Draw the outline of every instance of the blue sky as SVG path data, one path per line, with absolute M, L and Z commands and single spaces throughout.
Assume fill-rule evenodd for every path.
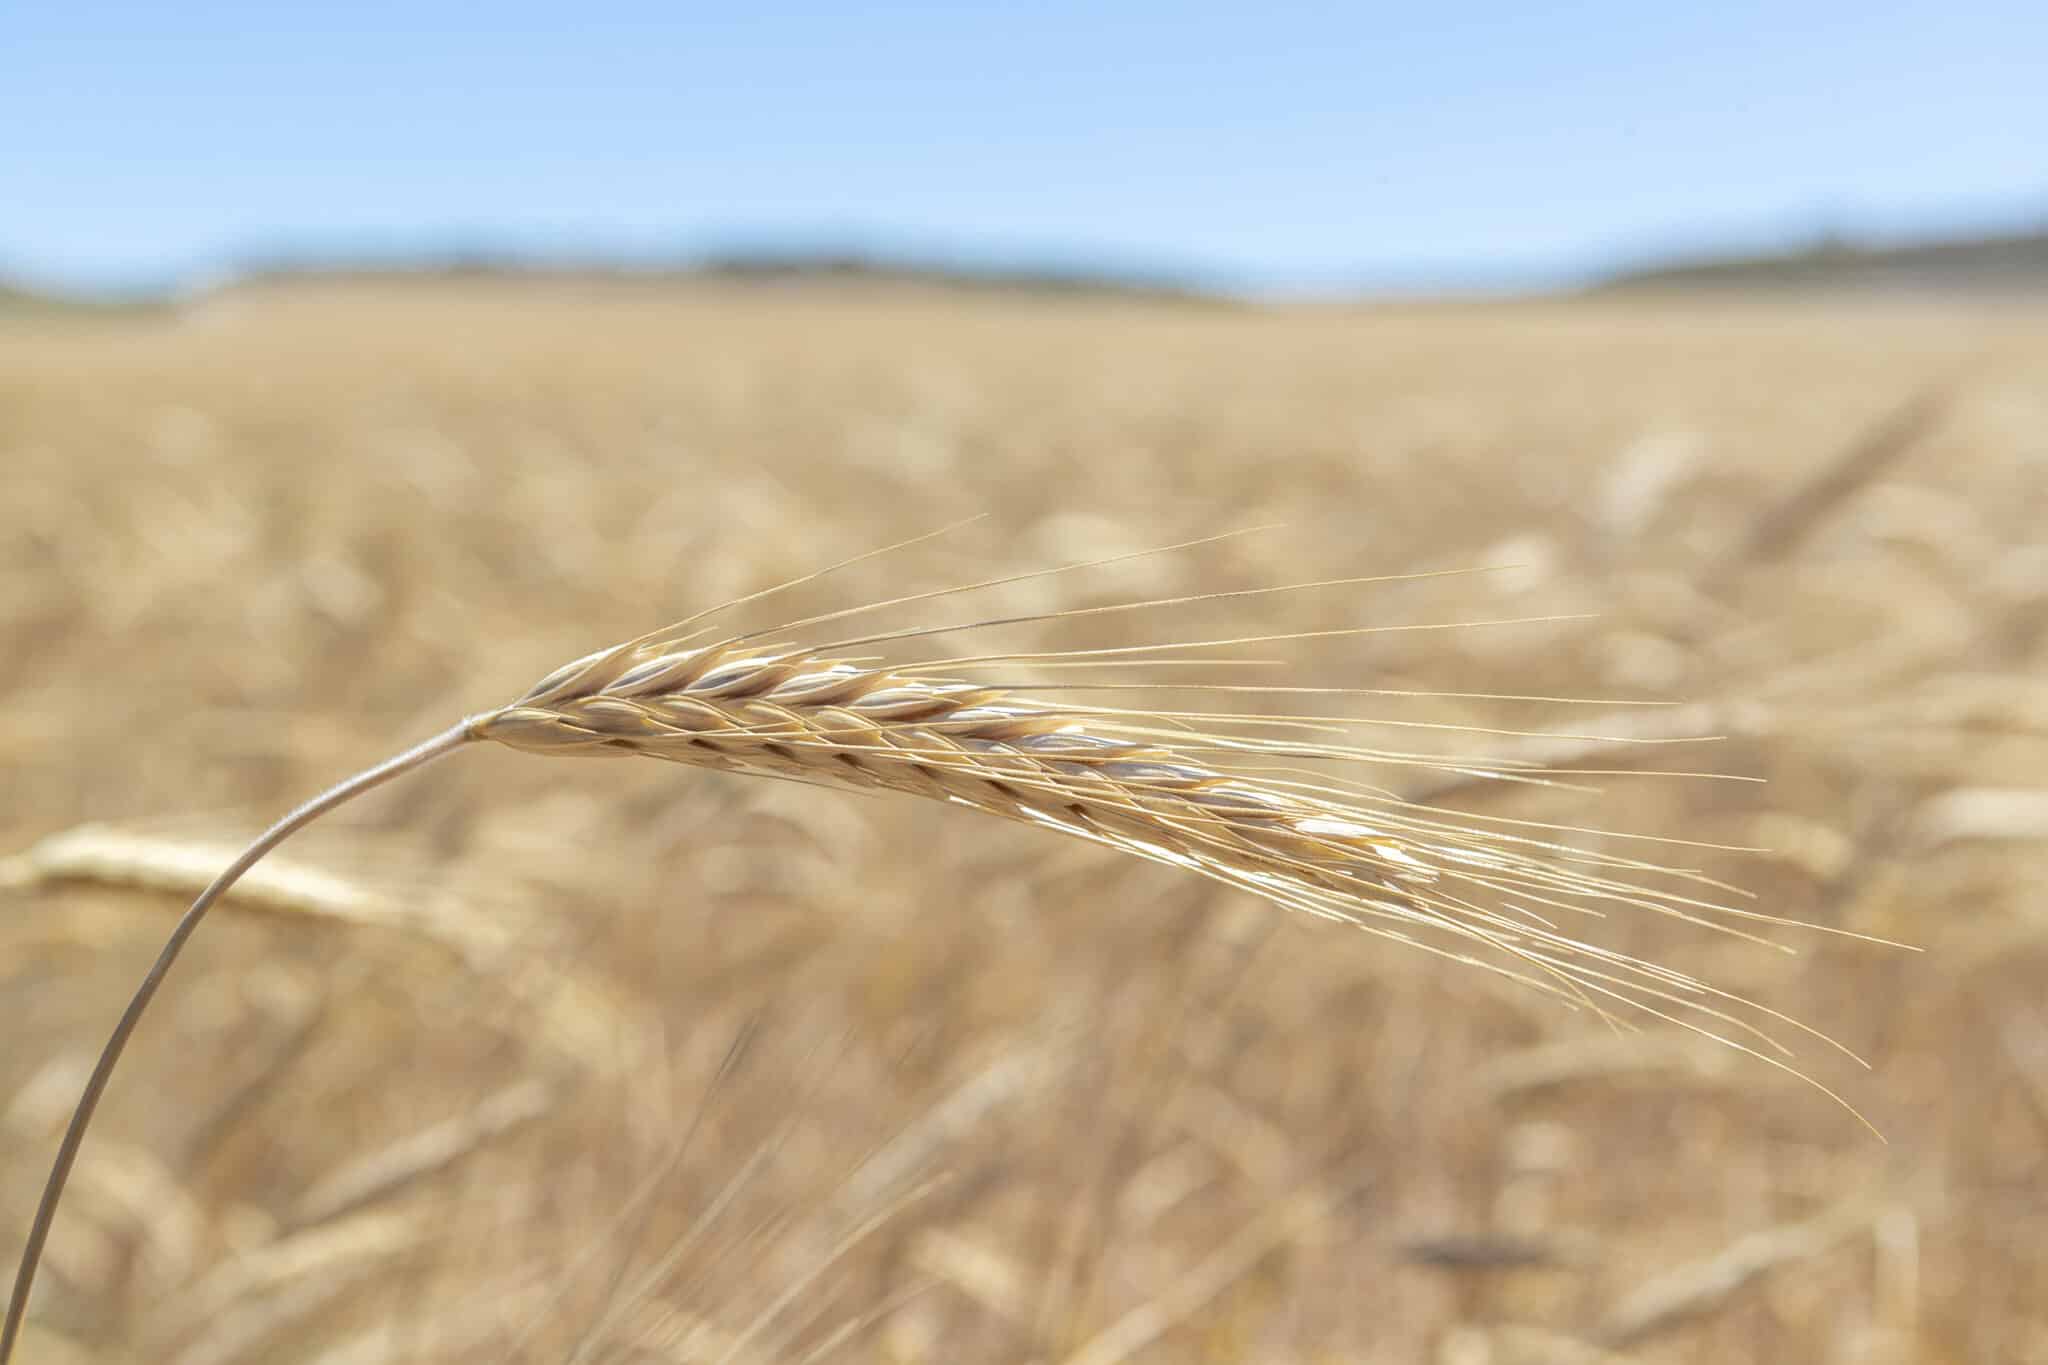
M 2048 222 L 2048 3 L 1856 4 L 1081 5 L 486 5 L 22 4 L 0 12 L 0 273 L 53 283 L 123 286 L 193 274 L 252 254 L 301 248 L 371 251 L 478 244 L 541 252 L 662 254 L 755 241 L 939 250 L 956 256 L 1188 270 L 1259 288 L 1536 283 L 1667 250 L 1799 240 L 1825 228 L 1902 233 L 1976 223 Z

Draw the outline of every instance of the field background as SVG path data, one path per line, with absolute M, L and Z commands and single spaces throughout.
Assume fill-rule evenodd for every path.
M 1602 751 L 1599 793 L 1474 785 L 1440 793 L 1468 810 L 1772 849 L 1748 856 L 1681 852 L 1786 915 L 1921 945 L 1917 954 L 1787 930 L 1792 955 L 1667 923 L 1615 922 L 1602 936 L 1824 1028 L 1873 1063 L 1867 1072 L 1802 1039 L 1799 1060 L 1890 1139 L 1780 1071 L 1662 1030 L 1619 1036 L 1530 992 L 1156 868 L 972 815 L 643 763 L 553 764 L 503 751 L 471 751 L 362 802 L 281 860 L 319 882 L 225 906 L 195 941 L 118 1077 L 58 1218 L 25 1361 L 524 1360 L 1731 1362 L 2048 1361 L 2048 311 L 1922 299 L 1633 297 L 1440 307 L 1287 308 L 842 286 L 350 282 L 235 289 L 133 316 L 0 318 L 0 765 L 0 1171 L 0 1248 L 12 1259 L 82 1072 L 182 903 L 176 854 L 204 869 L 303 795 L 522 689 L 558 662 L 722 600 L 981 512 L 974 527 L 792 592 L 751 623 L 1277 521 L 1286 529 L 917 609 L 933 621 L 1365 574 L 1507 563 L 1496 574 L 1278 595 L 1006 631 L 1001 643 L 1048 648 L 1374 624 L 1592 612 L 1587 621 L 1289 643 L 1284 682 L 1683 700 L 1682 712 L 1375 698 L 1357 707 L 1389 718 L 1570 731 L 1667 723 L 1721 743 Z M 108 825 L 159 890 L 39 845 L 83 825 Z M 1384 742 L 1492 754 L 1534 741 L 1411 729 Z M 1661 767 L 1750 774 L 1766 785 L 1654 776 Z

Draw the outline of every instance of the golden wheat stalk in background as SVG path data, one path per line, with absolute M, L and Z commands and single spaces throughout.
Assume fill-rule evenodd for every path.
M 565 665 L 508 706 L 477 716 L 311 800 L 264 834 L 194 900 L 116 1025 L 63 1138 L 21 1261 L 0 1342 L 0 1365 L 10 1358 L 58 1201 L 91 1117 L 127 1039 L 190 934 L 219 895 L 288 835 L 347 800 L 474 740 L 549 755 L 635 755 L 847 789 L 904 792 L 1039 826 L 1206 876 L 1282 906 L 1353 925 L 1521 980 L 1610 1018 L 1618 1006 L 1677 1021 L 1789 1070 L 1783 1046 L 1732 1011 L 1747 1004 L 1685 974 L 1596 945 L 1571 933 L 1566 920 L 1624 906 L 1738 931 L 1728 920 L 1785 922 L 1708 897 L 1729 891 L 1696 872 L 1567 846 L 1519 822 L 1444 815 L 1326 770 L 1333 763 L 1424 762 L 1469 773 L 1475 767 L 1309 738 L 1343 725 L 1343 717 L 1279 717 L 1096 706 L 1038 695 L 1039 684 L 978 682 L 962 676 L 991 668 L 1065 669 L 1258 662 L 1182 655 L 1277 640 L 1443 627 L 1382 626 L 1049 654 L 989 654 L 889 664 L 850 651 L 1040 618 L 1033 616 L 929 626 L 810 646 L 780 638 L 860 613 L 1040 576 L 1027 574 L 820 615 L 763 632 L 708 638 L 701 621 L 736 602 Z M 1087 615 L 1385 579 L 1350 580 L 1121 604 L 1054 615 Z M 1375 688 L 1230 688 L 1229 692 L 1371 694 Z M 1531 780 L 1539 771 L 1492 764 L 1484 776 Z M 1070 688 L 1155 686 L 1122 682 Z

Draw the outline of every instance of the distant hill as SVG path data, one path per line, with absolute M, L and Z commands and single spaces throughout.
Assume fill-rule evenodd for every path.
M 2048 292 L 2048 229 L 2028 232 L 1881 245 L 1836 238 L 1821 240 L 1799 251 L 1680 260 L 1616 273 L 1594 286 L 1601 290 L 1724 288 L 1862 290 L 1947 292 Z
M 1255 298 L 1199 274 L 1057 260 L 994 262 L 968 257 L 825 249 L 742 249 L 672 257 L 575 258 L 459 248 L 358 256 L 316 251 L 249 256 L 192 288 L 93 294 L 53 292 L 0 278 L 0 316 L 125 313 L 227 291 L 304 283 L 495 281 L 634 287 L 716 282 L 777 287 L 824 285 L 1131 299 L 1227 306 Z M 1826 237 L 1800 249 L 1770 253 L 1704 255 L 1618 269 L 1582 289 L 1592 293 L 1717 290 L 1959 293 L 1982 296 L 2048 294 L 2048 225 L 2036 230 L 1901 243 Z M 1333 297 L 1348 299 L 1383 297 L 1373 291 L 1337 290 Z
M 0 317 L 86 317 L 128 314 L 158 306 L 161 302 L 156 297 L 130 294 L 98 296 L 54 292 L 32 288 L 0 278 Z
M 39 293 L 0 281 L 0 313 L 47 309 L 59 305 L 57 301 Z
M 1111 294 L 1158 299 L 1217 300 L 1224 295 L 1191 280 L 1163 272 L 1120 271 L 1055 264 L 980 265 L 941 260 L 881 257 L 858 254 L 790 254 L 739 252 L 709 256 L 697 263 L 693 273 L 710 278 L 762 281 L 827 280 L 905 284 L 1049 294 Z
M 644 284 L 726 281 L 778 285 L 820 283 L 865 284 L 1057 295 L 1117 296 L 1194 301 L 1221 301 L 1228 296 L 1176 275 L 1037 263 L 988 264 L 933 257 L 873 255 L 854 252 L 758 251 L 739 250 L 665 261 L 621 260 L 577 261 L 483 251 L 367 259 L 285 256 L 247 260 L 228 277 L 235 286 L 305 281 L 504 280 Z

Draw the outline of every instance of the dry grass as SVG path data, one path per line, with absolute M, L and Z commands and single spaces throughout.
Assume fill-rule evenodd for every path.
M 1497 760 L 1651 771 L 1535 788 L 1401 769 L 1373 781 L 1487 815 L 1775 849 L 1698 858 L 1773 914 L 1928 946 L 1923 957 L 1792 933 L 1793 957 L 1632 914 L 1605 923 L 1602 940 L 1823 1026 L 1875 1063 L 1869 1074 L 1808 1054 L 1892 1142 L 1764 1067 L 1649 1033 L 1616 1039 L 1533 991 L 1262 909 L 1240 891 L 966 814 L 632 764 L 600 770 L 473 754 L 387 791 L 294 854 L 299 876 L 207 926 L 115 1087 L 54 1239 L 27 1359 L 806 1359 L 2018 1360 L 2047 1349 L 2048 1207 L 2039 824 L 2048 589 L 2048 319 L 1919 305 L 1619 304 L 1351 313 L 766 291 L 657 294 L 452 288 L 230 296 L 172 320 L 14 323 L 0 333 L 0 559 L 7 581 L 0 848 L 25 854 L 1 899 L 0 1228 L 22 1226 L 80 1069 L 166 925 L 180 876 L 42 840 L 101 822 L 154 849 L 213 846 L 329 780 L 603 641 L 973 513 L 994 511 L 972 536 L 916 551 L 923 584 L 989 579 L 1275 518 L 1291 529 L 989 589 L 986 615 L 1008 617 L 1321 578 L 1516 562 L 1513 573 L 1192 603 L 1148 638 L 1211 639 L 1496 616 L 1590 619 L 1448 634 L 1332 634 L 1288 642 L 1288 682 L 1420 691 L 1677 697 L 1685 708 L 1571 719 L 1571 730 L 1727 733 L 1706 762 L 1767 787 L 1660 776 L 1702 751 L 1489 738 Z M 1541 731 L 1560 718 L 1534 702 L 1377 697 L 1383 719 Z M 1132 623 L 1111 612 L 1011 628 L 987 653 L 1121 647 Z M 792 590 L 798 619 L 907 590 L 895 558 Z M 1423 764 L 1475 747 L 1470 733 L 1402 731 Z M 1233 706 L 1301 711 L 1301 696 L 1232 694 Z M 1925 431 L 1899 415 L 1926 392 L 1943 396 Z

